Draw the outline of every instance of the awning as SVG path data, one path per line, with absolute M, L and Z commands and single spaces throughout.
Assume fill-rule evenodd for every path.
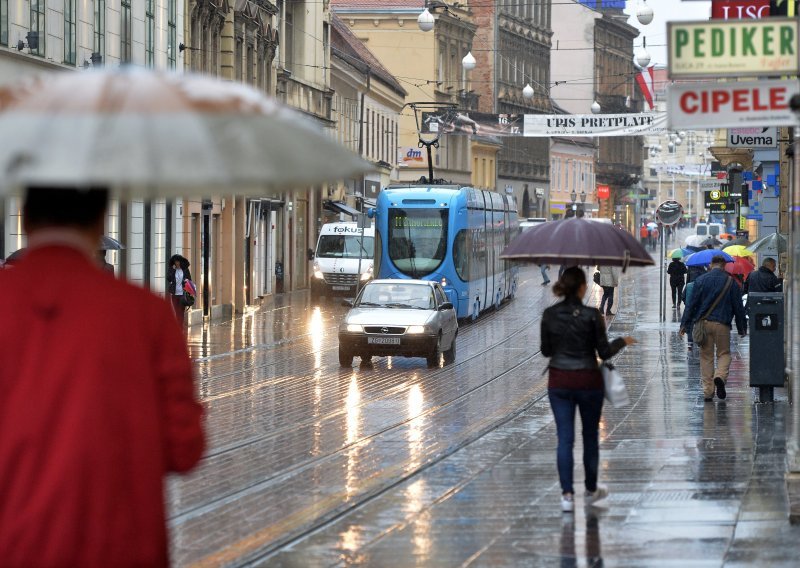
M 360 211 L 356 210 L 341 202 L 333 201 L 329 200 L 324 202 L 323 207 L 324 209 L 338 213 L 344 214 L 350 216 L 354 219 L 356 219 L 361 215 Z

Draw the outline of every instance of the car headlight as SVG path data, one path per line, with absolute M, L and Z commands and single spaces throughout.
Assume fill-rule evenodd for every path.
M 363 328 L 361 325 L 355 324 L 347 324 L 346 328 L 347 332 L 358 333 L 363 332 Z
M 407 328 L 406 333 L 409 334 L 420 334 L 425 333 L 426 329 L 425 326 L 419 325 L 412 325 Z
M 313 276 L 318 279 L 323 279 L 324 277 L 323 272 L 322 274 L 321 268 L 317 262 L 314 262 L 313 267 Z
M 369 266 L 368 270 L 361 274 L 360 280 L 362 281 L 366 281 L 372 278 L 373 274 L 373 268 Z

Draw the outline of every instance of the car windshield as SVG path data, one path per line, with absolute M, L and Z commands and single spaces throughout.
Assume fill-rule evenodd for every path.
M 316 256 L 320 258 L 372 258 L 374 247 L 374 237 L 363 236 L 363 247 L 362 244 L 362 236 L 358 235 L 322 235 L 319 240 Z
M 389 257 L 400 272 L 413 278 L 418 278 L 430 274 L 442 264 L 447 251 L 448 209 L 407 209 L 395 208 L 390 209 L 388 223 Z
M 435 302 L 432 288 L 428 285 L 418 284 L 376 283 L 370 283 L 365 286 L 357 304 L 358 307 L 372 307 L 418 309 L 435 309 Z

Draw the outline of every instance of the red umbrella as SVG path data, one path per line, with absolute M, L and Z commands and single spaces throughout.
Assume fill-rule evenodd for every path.
M 653 265 L 654 261 L 641 244 L 627 232 L 609 223 L 579 218 L 572 218 L 563 220 L 547 222 L 527 230 L 516 237 L 501 254 L 501 258 L 543 264 L 598 265 L 615 266 L 638 266 Z
M 745 280 L 751 272 L 756 269 L 749 257 L 733 257 L 733 262 L 726 263 L 725 270 L 732 275 L 741 275 Z

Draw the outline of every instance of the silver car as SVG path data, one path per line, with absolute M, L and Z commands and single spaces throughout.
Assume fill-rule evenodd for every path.
M 456 312 L 439 283 L 421 280 L 375 280 L 366 284 L 354 302 L 339 329 L 339 361 L 342 367 L 351 367 L 355 355 L 361 356 L 363 362 L 368 362 L 372 356 L 426 357 L 429 368 L 438 366 L 442 354 L 446 365 L 455 360 L 458 326 Z

